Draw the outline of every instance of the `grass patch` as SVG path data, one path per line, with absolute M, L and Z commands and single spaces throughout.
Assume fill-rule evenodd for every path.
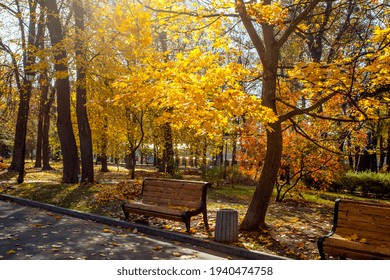
M 319 191 L 309 190 L 305 190 L 301 192 L 301 197 L 306 201 L 312 203 L 324 205 L 329 206 L 333 206 L 336 199 L 346 199 L 364 201 L 378 203 L 383 203 L 390 204 L 390 201 L 381 199 L 370 198 L 360 197 L 352 194 L 346 193 L 323 192 Z
M 32 200 L 55 205 L 62 207 L 83 211 L 88 212 L 96 212 L 98 209 L 93 210 L 98 206 L 92 199 L 93 195 L 98 192 L 97 186 L 85 186 L 64 184 L 42 183 L 27 183 L 8 188 L 4 192 L 4 193 L 15 196 Z
M 219 201 L 222 200 L 230 202 L 243 203 L 247 204 L 250 200 L 253 195 L 255 188 L 256 187 L 250 186 L 234 186 L 226 185 L 224 186 L 215 186 L 211 187 L 208 191 L 208 197 L 213 200 Z

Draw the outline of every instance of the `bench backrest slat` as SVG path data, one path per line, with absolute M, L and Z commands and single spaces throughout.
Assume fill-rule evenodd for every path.
M 357 242 L 363 240 L 364 243 L 370 244 L 374 244 L 386 247 L 386 246 L 390 246 L 390 205 L 374 204 L 362 202 L 344 200 L 340 200 L 338 208 L 338 212 L 336 234 L 337 234 L 345 238 L 357 238 Z
M 190 209 L 195 209 L 199 207 L 202 202 L 202 199 L 205 198 L 206 192 L 206 183 L 204 182 L 174 180 L 160 179 L 146 178 L 143 183 L 142 197 L 142 201 L 146 203 L 162 205 L 166 205 L 172 207 L 182 207 Z

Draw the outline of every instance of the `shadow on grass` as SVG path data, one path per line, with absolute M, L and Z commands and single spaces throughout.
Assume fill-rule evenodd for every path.
M 16 179 L 18 176 L 18 172 L 10 171 L 5 170 L 5 171 L 0 172 L 0 182 L 13 181 L 15 181 L 16 184 Z
M 64 184 L 50 183 L 45 183 L 24 183 L 19 185 L 15 185 L 12 189 L 7 189 L 5 192 L 12 195 L 45 203 L 57 205 L 63 207 L 68 207 L 81 201 L 87 199 L 86 195 L 82 194 L 88 191 L 86 188 L 75 185 Z M 90 196 L 92 194 L 86 193 Z

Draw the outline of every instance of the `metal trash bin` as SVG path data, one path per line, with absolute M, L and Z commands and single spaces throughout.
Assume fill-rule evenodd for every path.
M 238 211 L 231 209 L 222 209 L 217 211 L 216 220 L 216 227 L 214 240 L 217 242 L 226 243 L 230 243 L 238 241 Z

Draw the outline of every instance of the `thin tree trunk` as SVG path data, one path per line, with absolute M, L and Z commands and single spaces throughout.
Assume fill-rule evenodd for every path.
M 165 148 L 165 152 L 164 150 L 165 156 L 165 165 L 166 167 L 165 172 L 170 175 L 174 175 L 174 151 L 173 146 L 172 131 L 171 127 L 169 123 L 164 124 L 164 132 Z
M 50 96 L 44 108 L 43 117 L 42 139 L 42 164 L 43 162 L 42 170 L 51 170 L 52 168 L 50 165 L 50 148 L 49 137 L 50 125 L 51 115 L 50 113 L 55 96 L 55 88 L 49 87 Z
M 104 116 L 104 122 L 102 136 L 101 156 L 101 172 L 109 172 L 107 160 L 107 144 L 108 140 L 107 139 L 107 135 L 108 121 L 107 116 Z
M 87 99 L 86 80 L 86 70 L 83 61 L 79 61 L 85 57 L 85 49 L 81 38 L 85 29 L 84 22 L 84 8 L 81 0 L 73 0 L 73 8 L 75 16 L 75 24 L 76 44 L 75 42 L 77 72 L 76 93 L 76 110 L 78 126 L 80 146 L 82 172 L 81 173 L 81 182 L 94 182 L 93 155 L 91 131 L 86 108 Z
M 38 168 L 42 167 L 42 153 L 43 133 L 43 128 L 44 116 L 45 104 L 47 103 L 47 99 L 48 91 L 49 87 L 45 80 L 47 80 L 46 73 L 43 73 L 40 77 L 39 79 L 41 94 L 39 106 L 38 121 L 37 132 L 36 153 L 35 163 L 34 168 Z
M 47 73 L 47 68 L 39 75 L 39 85 L 41 92 L 38 117 L 37 136 L 36 151 L 35 168 L 39 168 L 42 167 L 42 154 L 43 132 L 43 126 L 45 105 L 47 102 L 49 86 L 47 80 L 48 80 Z M 45 14 L 44 10 L 41 10 L 39 18 L 37 36 L 37 45 L 42 51 L 45 47 L 44 43 L 45 37 Z
M 135 151 L 132 151 L 130 154 L 130 159 L 129 157 L 130 163 L 131 179 L 135 179 L 135 175 L 136 161 L 136 155 Z
M 99 171 L 104 172 L 110 172 L 110 170 L 108 168 L 108 164 L 107 155 L 102 155 L 101 158 L 101 170 Z M 104 151 L 106 148 L 106 144 L 104 148 L 103 147 Z
M 20 80 L 20 74 L 17 70 L 15 72 L 19 93 L 19 103 L 16 126 L 15 131 L 14 144 L 11 163 L 8 169 L 10 171 L 17 171 L 21 172 L 19 175 L 18 181 L 23 181 L 22 174 L 24 170 L 24 164 L 26 148 L 26 142 L 27 126 L 30 102 L 31 92 L 32 87 L 31 82 L 27 80 L 27 74 L 31 71 L 31 67 L 35 62 L 36 56 L 29 51 L 32 46 L 34 46 L 36 34 L 36 3 L 29 1 L 29 21 L 27 41 L 25 35 L 25 26 L 21 17 L 18 17 L 23 51 L 23 60 L 24 76 L 21 83 Z M 16 70 L 17 68 L 16 58 L 12 56 L 13 63 Z M 16 3 L 18 12 L 20 12 L 20 5 L 19 1 L 15 1 Z
M 28 112 L 29 108 L 30 96 L 29 92 L 31 91 L 31 85 L 27 85 L 30 83 L 26 81 L 24 81 L 22 87 L 19 91 L 20 92 L 19 97 L 20 101 L 19 102 L 16 126 L 15 131 L 13 152 L 12 155 L 12 160 L 9 168 L 7 169 L 10 171 L 20 171 L 21 167 L 22 161 L 24 161 L 24 155 L 25 147 L 23 150 L 23 146 L 25 146 L 27 125 Z

